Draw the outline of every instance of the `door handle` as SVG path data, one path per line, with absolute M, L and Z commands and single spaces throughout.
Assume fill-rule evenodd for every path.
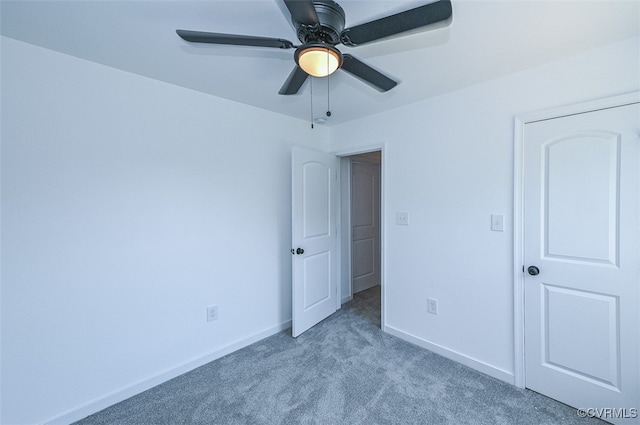
M 304 249 L 303 249 L 299 247 L 298 247 L 296 251 L 296 254 L 300 255 L 304 253 Z
M 539 268 L 535 266 L 531 265 L 533 266 L 529 266 L 527 270 L 530 275 L 535 276 L 539 274 L 540 272 Z

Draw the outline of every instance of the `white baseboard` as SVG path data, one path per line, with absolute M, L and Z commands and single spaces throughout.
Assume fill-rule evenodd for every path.
M 291 320 L 259 332 L 229 344 L 206 355 L 168 369 L 154 376 L 119 389 L 82 405 L 67 411 L 55 417 L 40 423 L 40 425 L 67 425 L 79 420 L 160 384 L 208 363 L 284 330 L 291 328 Z
M 152 377 L 119 389 L 61 414 L 43 422 L 39 425 L 67 425 L 79 420 L 176 377 L 224 356 L 291 327 L 291 320 L 282 324 L 262 331 L 227 345 L 206 355 L 164 371 Z M 387 325 L 383 329 L 390 334 L 486 374 L 495 378 L 511 384 L 515 382 L 513 374 L 462 354 L 422 339 Z
M 384 331 L 406 341 L 431 351 L 483 373 L 513 385 L 515 385 L 515 379 L 514 374 L 470 357 L 447 348 L 430 342 L 390 326 L 386 324 Z

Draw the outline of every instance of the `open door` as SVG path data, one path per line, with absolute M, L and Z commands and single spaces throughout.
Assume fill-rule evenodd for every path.
M 293 338 L 298 336 L 336 311 L 337 307 L 337 234 L 338 178 L 338 160 L 335 156 L 306 149 L 294 147 L 292 151 L 292 328 Z

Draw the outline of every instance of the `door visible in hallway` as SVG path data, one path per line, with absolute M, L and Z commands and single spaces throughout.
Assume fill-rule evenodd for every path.
M 600 417 L 613 423 L 638 424 L 640 419 L 631 417 L 640 407 L 640 312 L 640 207 L 640 104 L 628 105 L 525 124 L 524 132 L 524 177 L 525 373 L 526 387 L 578 408 L 613 409 Z
M 353 157 L 351 164 L 351 199 L 352 271 L 352 289 L 354 294 L 380 284 L 380 162 L 379 151 L 371 154 Z

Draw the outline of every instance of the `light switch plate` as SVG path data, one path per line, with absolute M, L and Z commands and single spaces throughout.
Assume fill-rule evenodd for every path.
M 405 225 L 405 226 L 409 224 L 409 220 L 408 213 L 406 212 L 397 212 L 396 215 L 396 224 L 399 225 Z
M 491 214 L 491 230 L 494 231 L 500 231 L 500 232 L 504 231 L 504 215 L 493 214 L 492 216 Z

